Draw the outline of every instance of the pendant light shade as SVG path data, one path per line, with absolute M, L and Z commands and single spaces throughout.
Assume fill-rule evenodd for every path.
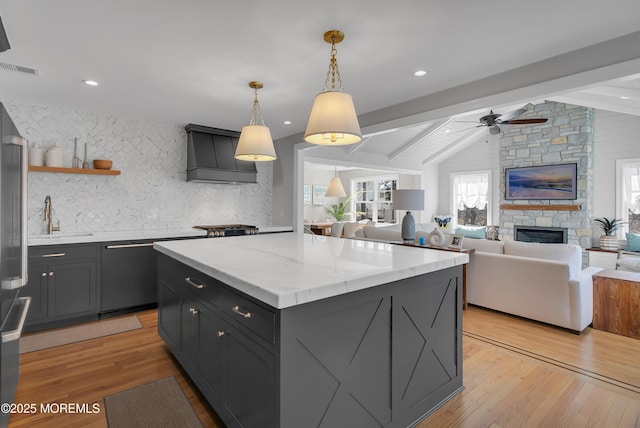
M 361 132 L 356 112 L 351 95 L 344 92 L 336 57 L 337 52 L 335 46 L 344 39 L 344 34 L 336 29 L 324 33 L 324 40 L 332 44 L 331 57 L 329 67 L 322 92 L 315 97 L 304 136 L 304 140 L 312 144 L 327 145 L 344 145 L 357 143 L 362 139 Z M 331 82 L 331 87 L 328 91 L 329 82 Z M 338 85 L 338 90 L 336 90 L 336 81 Z
M 331 179 L 324 197 L 346 197 L 346 193 L 339 177 L 336 176 Z
M 327 91 L 316 95 L 312 108 L 304 137 L 305 141 L 313 144 L 326 145 L 345 145 L 357 143 L 361 140 L 361 132 L 357 116 L 351 95 L 343 92 Z
M 257 90 L 263 87 L 262 82 L 252 81 L 248 85 L 255 90 L 255 95 L 252 112 L 249 125 L 243 126 L 235 153 L 235 158 L 239 160 L 248 161 L 272 161 L 277 158 L 269 128 L 265 126 L 257 96 Z M 259 116 L 260 125 L 256 124 L 256 120 Z

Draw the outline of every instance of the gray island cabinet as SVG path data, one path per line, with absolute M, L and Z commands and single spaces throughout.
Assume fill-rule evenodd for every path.
M 462 389 L 461 295 L 462 265 L 468 262 L 468 255 L 364 241 L 291 233 L 165 243 L 158 243 L 158 293 L 159 335 L 228 427 L 283 427 L 413 427 Z

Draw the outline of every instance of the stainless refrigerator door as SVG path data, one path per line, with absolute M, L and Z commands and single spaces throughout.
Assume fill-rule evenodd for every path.
M 1 167 L 1 181 L 2 193 L 0 221 L 2 230 L 0 232 L 0 256 L 2 260 L 2 269 L 1 288 L 7 290 L 23 287 L 27 282 L 27 180 L 27 143 L 25 139 L 13 133 L 5 133 L 3 128 Z

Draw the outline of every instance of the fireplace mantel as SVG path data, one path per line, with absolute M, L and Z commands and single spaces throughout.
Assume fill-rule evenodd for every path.
M 527 205 L 505 204 L 501 204 L 499 209 L 508 210 L 532 210 L 555 211 L 581 211 L 581 204 L 571 205 Z

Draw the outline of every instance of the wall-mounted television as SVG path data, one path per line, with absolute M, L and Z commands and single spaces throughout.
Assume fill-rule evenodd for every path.
M 558 164 L 539 166 L 508 168 L 505 169 L 505 200 L 573 200 L 577 199 L 577 163 L 568 163 L 566 164 Z

